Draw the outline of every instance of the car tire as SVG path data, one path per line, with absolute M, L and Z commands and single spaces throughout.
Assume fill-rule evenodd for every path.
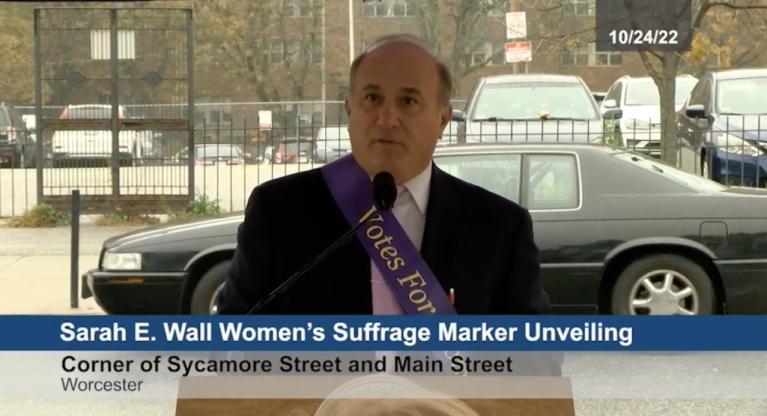
M 613 287 L 611 301 L 611 309 L 614 314 L 648 314 L 669 315 L 673 314 L 696 315 L 712 314 L 716 312 L 716 296 L 710 277 L 700 265 L 689 259 L 678 255 L 660 254 L 641 258 L 628 265 L 618 277 Z
M 216 264 L 208 270 L 204 274 L 194 289 L 191 297 L 190 308 L 190 313 L 200 315 L 211 314 L 215 314 L 215 309 L 213 304 L 218 294 L 226 280 L 231 261 L 227 260 Z
M 705 178 L 713 180 L 710 170 L 710 164 L 707 159 L 707 157 L 704 153 L 701 157 L 701 176 Z

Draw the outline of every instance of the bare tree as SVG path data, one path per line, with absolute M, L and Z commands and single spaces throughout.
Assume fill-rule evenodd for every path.
M 238 89 L 246 89 L 264 101 L 278 100 L 285 93 L 296 99 L 305 98 L 305 85 L 315 59 L 321 51 L 316 50 L 319 12 L 321 6 L 320 2 L 306 2 L 310 9 L 299 7 L 303 3 L 278 0 L 242 1 L 238 0 L 208 0 L 198 3 L 197 44 L 196 62 L 198 67 L 235 82 L 242 79 L 246 85 L 237 85 Z M 279 85 L 286 85 L 281 91 Z

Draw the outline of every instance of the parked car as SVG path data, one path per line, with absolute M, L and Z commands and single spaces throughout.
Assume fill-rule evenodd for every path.
M 110 105 L 94 104 L 85 105 L 70 105 L 64 108 L 60 116 L 61 120 L 80 120 L 86 129 L 58 130 L 53 133 L 51 148 L 54 166 L 68 164 L 73 162 L 102 163 L 108 163 L 113 153 L 111 124 L 112 112 Z M 152 151 L 153 133 L 139 130 L 120 129 L 118 137 L 118 151 L 121 164 L 142 164 L 145 157 L 152 157 Z M 124 106 L 118 106 L 118 120 L 129 118 Z
M 639 77 L 623 76 L 612 84 L 600 106 L 600 111 L 604 114 L 608 111 L 618 108 L 622 110 L 622 117 L 619 122 L 614 124 L 615 133 L 625 146 L 633 150 L 657 156 L 661 156 L 661 133 L 660 98 L 656 84 L 651 77 Z M 690 75 L 681 75 L 676 77 L 675 98 L 675 110 L 678 111 L 684 103 L 690 92 L 698 80 Z
M 571 144 L 450 145 L 436 149 L 435 163 L 448 172 L 520 203 L 532 212 L 544 286 L 552 298 L 553 312 L 662 314 L 767 313 L 767 220 L 767 191 L 728 187 L 665 165 L 649 157 L 614 147 Z M 93 295 L 107 313 L 209 313 L 223 283 L 236 245 L 236 231 L 243 218 L 239 213 L 224 218 L 147 229 L 112 238 L 104 243 L 98 267 L 83 276 L 84 297 Z
M 12 106 L 4 103 L 0 103 L 0 167 L 10 167 L 17 168 L 21 167 L 30 168 L 36 167 L 36 150 L 35 142 L 28 129 L 20 113 Z
M 238 146 L 227 144 L 199 144 L 194 146 L 194 157 L 195 165 L 214 165 L 218 164 L 235 165 L 240 165 L 244 164 L 245 156 Z M 189 156 L 189 152 L 188 148 L 184 148 L 174 157 L 175 161 L 185 164 L 188 160 Z
M 351 143 L 347 126 L 332 126 L 328 127 L 320 127 L 315 138 L 315 143 L 313 161 L 319 163 L 329 163 L 340 158 L 351 152 Z
M 591 92 L 580 77 L 573 75 L 515 74 L 483 77 L 477 83 L 467 102 L 465 113 L 460 112 L 453 115 L 453 120 L 464 124 L 463 129 L 450 126 L 445 130 L 458 130 L 457 137 L 468 142 L 557 142 L 580 143 L 597 142 L 603 139 L 603 117 L 598 110 Z M 605 118 L 620 118 L 620 110 L 614 109 L 604 115 Z
M 277 164 L 282 163 L 308 163 L 310 162 L 314 152 L 314 146 L 311 140 L 305 139 L 300 140 L 292 139 L 279 141 L 272 151 L 272 162 Z
M 704 176 L 725 184 L 763 187 L 767 186 L 767 69 L 740 69 L 706 73 L 697 83 L 684 107 L 677 113 L 677 121 L 678 135 L 684 144 L 692 146 L 699 156 L 700 170 Z

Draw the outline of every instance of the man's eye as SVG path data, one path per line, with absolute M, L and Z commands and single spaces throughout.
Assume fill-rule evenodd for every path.
M 378 100 L 380 99 L 379 95 L 371 93 L 364 95 L 364 97 L 365 101 L 374 102 L 380 101 Z
M 413 105 L 418 104 L 418 101 L 413 97 L 403 97 L 402 100 L 403 103 L 407 105 Z

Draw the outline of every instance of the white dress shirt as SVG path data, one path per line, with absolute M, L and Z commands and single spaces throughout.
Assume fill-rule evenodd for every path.
M 420 251 L 423 238 L 432 170 L 431 163 L 426 169 L 416 176 L 398 187 L 398 196 L 392 209 L 394 215 L 415 247 Z M 376 265 L 371 261 L 371 287 L 373 298 L 373 314 L 404 314 L 403 309 L 399 305 L 393 293 L 384 280 Z

